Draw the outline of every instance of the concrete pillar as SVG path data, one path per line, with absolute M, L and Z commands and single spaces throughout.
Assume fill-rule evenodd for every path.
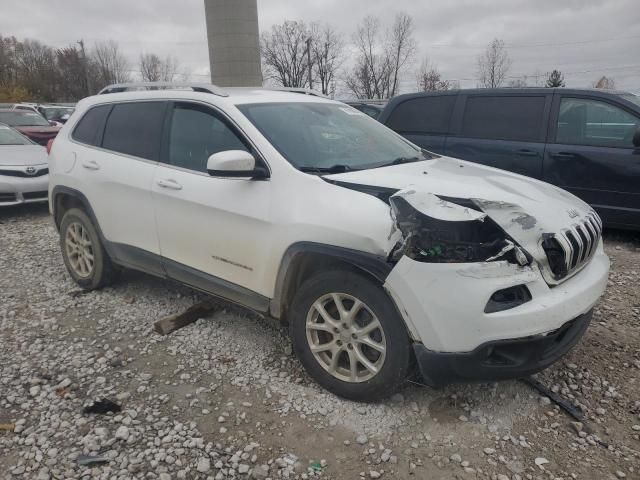
M 257 8 L 257 0 L 204 0 L 209 49 L 211 75 L 213 84 L 224 87 L 243 86 L 262 86 L 262 77 L 259 44 L 259 32 Z

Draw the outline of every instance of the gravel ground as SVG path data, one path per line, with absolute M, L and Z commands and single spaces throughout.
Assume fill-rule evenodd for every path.
M 59 251 L 57 234 L 44 205 L 0 210 L 0 425 L 0 478 L 66 479 L 77 478 L 217 479 L 228 478 L 280 478 L 571 479 L 640 478 L 640 287 L 640 234 L 608 231 L 605 244 L 614 264 L 607 293 L 596 309 L 594 321 L 583 341 L 561 362 L 537 377 L 546 385 L 583 408 L 589 419 L 579 424 L 525 384 L 516 382 L 452 386 L 437 391 L 412 383 L 392 398 L 379 404 L 360 404 L 338 399 L 313 384 L 294 357 L 285 331 L 277 324 L 230 307 L 164 338 L 153 332 L 154 320 L 181 311 L 204 297 L 187 288 L 134 272 L 125 272 L 117 284 L 102 291 L 82 294 L 66 274 Z M 104 397 L 122 405 L 120 413 L 84 414 L 83 408 Z

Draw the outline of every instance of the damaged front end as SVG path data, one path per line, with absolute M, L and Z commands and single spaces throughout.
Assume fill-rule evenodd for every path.
M 399 191 L 389 198 L 395 228 L 391 238 L 393 246 L 389 255 L 389 261 L 397 262 L 404 255 L 416 261 L 430 263 L 465 263 L 505 261 L 522 266 L 531 264 L 531 257 L 515 243 L 503 229 L 469 200 L 438 196 L 409 188 Z

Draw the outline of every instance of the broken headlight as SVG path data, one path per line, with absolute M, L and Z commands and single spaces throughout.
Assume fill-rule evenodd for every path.
M 443 198 L 409 191 L 392 196 L 390 202 L 396 227 L 401 234 L 401 238 L 391 253 L 390 259 L 397 261 L 404 255 L 417 261 L 435 263 L 469 263 L 505 260 L 515 264 L 526 265 L 530 263 L 530 257 L 490 218 L 469 201 Z M 420 212 L 427 211 L 434 216 Z M 443 218 L 434 218 L 438 214 Z

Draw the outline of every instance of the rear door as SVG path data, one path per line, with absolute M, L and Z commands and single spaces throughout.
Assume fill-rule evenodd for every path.
M 439 93 L 437 94 L 421 94 L 417 96 L 401 97 L 396 101 L 392 100 L 388 108 L 389 112 L 385 111 L 380 119 L 384 124 L 417 145 L 427 150 L 444 155 L 445 144 L 454 107 L 457 97 L 457 93 Z
M 79 182 L 79 188 L 88 199 L 111 251 L 120 262 L 157 274 L 162 274 L 159 245 L 157 236 L 151 192 L 151 187 L 160 152 L 160 143 L 167 101 L 146 101 L 111 104 L 95 107 L 88 111 L 75 128 L 71 138 L 77 143 L 73 154 L 76 158 L 74 178 Z
M 568 93 L 557 93 L 554 100 L 550 141 L 546 150 L 544 179 L 571 192 L 593 206 L 608 225 L 622 227 L 640 226 L 640 149 L 634 148 L 632 138 L 640 123 L 640 116 L 630 108 L 610 98 Z
M 462 95 L 457 107 L 454 122 L 454 133 L 447 138 L 445 151 L 446 155 L 510 171 L 538 179 L 542 177 L 542 168 L 549 111 L 551 107 L 552 93 L 489 93 Z

